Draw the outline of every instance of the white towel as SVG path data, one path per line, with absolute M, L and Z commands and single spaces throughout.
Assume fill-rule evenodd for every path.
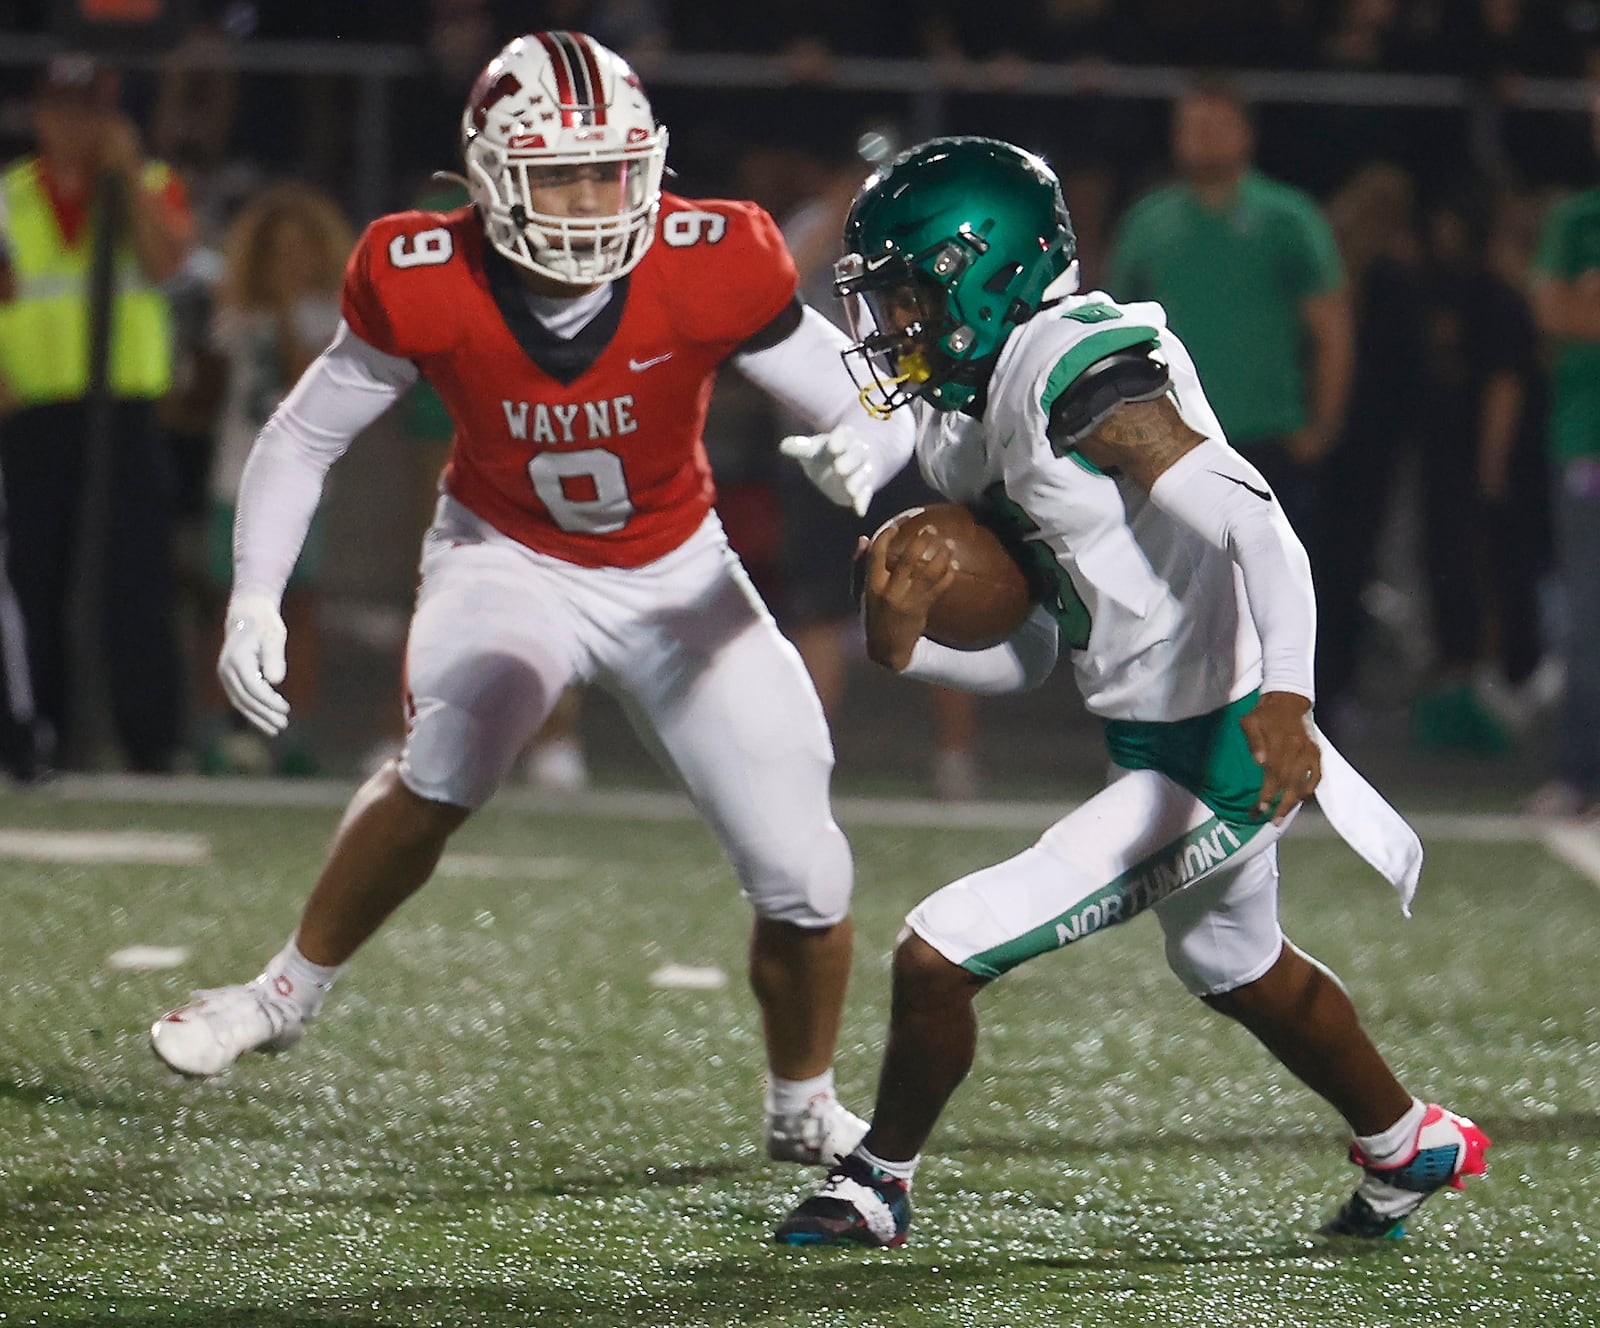
M 1405 820 L 1349 762 L 1320 731 L 1312 729 L 1321 752 L 1322 776 L 1315 797 L 1327 821 L 1354 851 L 1392 884 L 1399 894 L 1404 915 L 1411 916 L 1411 905 L 1420 877 L 1424 854 L 1420 838 Z

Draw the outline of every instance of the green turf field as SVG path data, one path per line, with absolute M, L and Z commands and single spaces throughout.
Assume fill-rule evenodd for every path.
M 248 978 L 290 929 L 336 815 L 328 810 L 100 804 L 0 795 L 0 826 L 181 832 L 204 837 L 210 859 L 195 866 L 0 864 L 0 1325 L 206 1325 L 828 1325 L 1584 1325 L 1600 1322 L 1600 888 L 1535 847 L 1434 842 L 1414 921 L 1403 922 L 1389 890 L 1335 842 L 1290 840 L 1284 906 L 1290 933 L 1339 971 L 1415 1090 L 1475 1115 L 1496 1141 L 1487 1180 L 1429 1202 L 1404 1241 L 1354 1248 L 1308 1236 L 1354 1182 L 1336 1120 L 1236 1029 L 1192 1003 L 1166 973 L 1155 923 L 1146 918 L 1019 970 L 983 997 L 980 1056 L 919 1175 L 911 1245 L 896 1253 L 778 1250 L 766 1237 L 812 1177 L 765 1161 L 757 1146 L 761 1055 L 741 969 L 748 917 L 708 833 L 696 823 L 489 811 L 461 834 L 452 871 L 412 902 L 353 965 L 312 1037 L 284 1058 L 250 1058 L 215 1082 L 179 1081 L 146 1051 L 147 1024 L 192 987 Z M 867 1104 L 884 1022 L 888 952 L 904 911 L 930 888 L 1027 843 L 1025 831 L 856 828 L 860 944 L 839 1071 L 847 1100 Z M 190 946 L 185 966 L 163 972 L 113 972 L 105 957 L 134 943 Z M 666 963 L 721 966 L 731 978 L 723 990 L 657 989 L 648 978 Z

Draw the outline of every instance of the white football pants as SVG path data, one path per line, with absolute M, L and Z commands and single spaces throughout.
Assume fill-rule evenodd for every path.
M 407 650 L 407 738 L 399 769 L 406 786 L 422 798 L 476 809 L 488 800 L 569 683 L 593 683 L 618 696 L 647 747 L 682 780 L 732 862 L 745 896 L 760 915 L 809 927 L 832 925 L 847 914 L 853 879 L 849 846 L 832 817 L 828 796 L 834 754 L 819 702 L 798 654 L 778 630 L 733 552 L 714 513 L 683 546 L 640 568 L 586 568 L 533 552 L 445 496 L 424 542 L 421 585 Z
M 1117 772 L 1113 783 L 1047 830 L 1033 846 L 1008 860 L 963 877 L 926 898 L 908 916 L 911 929 L 951 961 L 987 979 L 1153 908 L 1165 933 L 1167 962 L 1189 991 L 1196 996 L 1218 995 L 1258 979 L 1275 963 L 1284 940 L 1278 921 L 1276 843 L 1298 810 L 1281 826 L 1223 821 L 1190 792 L 1165 775 L 1149 769 Z

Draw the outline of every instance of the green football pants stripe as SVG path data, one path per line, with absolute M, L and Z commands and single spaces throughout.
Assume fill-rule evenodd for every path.
M 1239 853 L 1263 826 L 1226 821 L 1213 815 L 1205 822 L 1133 865 L 1087 898 L 1077 902 L 1061 914 L 1014 939 L 971 956 L 960 965 L 978 977 L 995 978 L 1026 961 L 1051 950 L 1058 949 L 1102 929 L 1134 917 Z

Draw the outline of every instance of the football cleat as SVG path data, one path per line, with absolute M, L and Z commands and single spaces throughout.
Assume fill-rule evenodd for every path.
M 288 1049 L 304 1035 L 305 1020 L 298 1006 L 257 979 L 250 983 L 194 992 L 188 1004 L 164 1014 L 150 1029 L 151 1046 L 156 1055 L 172 1069 L 187 1076 L 202 1077 L 218 1074 L 247 1052 L 258 1050 L 271 1053 Z
M 766 1148 L 769 1159 L 812 1165 L 833 1165 L 837 1160 L 850 1154 L 866 1133 L 868 1124 L 850 1112 L 830 1093 L 819 1093 L 812 1097 L 803 1110 L 788 1114 L 768 1113 L 766 1119 Z
M 883 1248 L 899 1247 L 906 1242 L 911 1212 L 908 1182 L 882 1172 L 857 1155 L 844 1156 L 830 1172 L 822 1190 L 799 1205 L 776 1229 L 773 1242 L 786 1245 L 859 1245 Z
M 1484 1174 L 1490 1138 L 1471 1120 L 1429 1103 L 1410 1154 L 1399 1163 L 1378 1167 L 1353 1143 L 1350 1150 L 1350 1159 L 1365 1170 L 1365 1176 L 1351 1197 L 1319 1231 L 1322 1235 L 1397 1239 L 1405 1235 L 1404 1222 L 1431 1194 L 1447 1186 L 1462 1190 L 1465 1178 Z

